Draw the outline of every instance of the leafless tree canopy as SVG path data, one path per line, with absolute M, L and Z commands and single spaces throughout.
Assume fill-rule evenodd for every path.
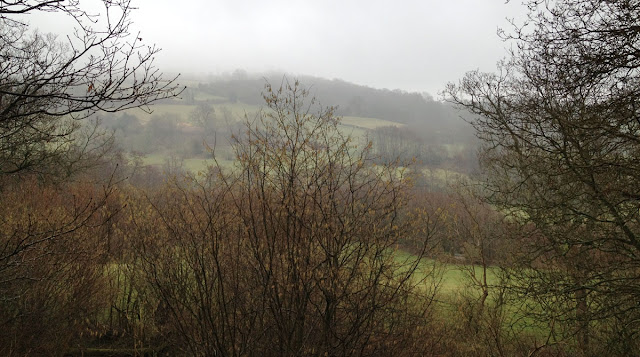
M 341 132 L 332 108 L 318 108 L 308 96 L 308 91 L 297 84 L 285 83 L 278 90 L 267 86 L 265 98 L 268 107 L 254 121 L 248 120 L 244 134 L 236 137 L 237 168 L 226 175 L 215 169 L 204 183 L 191 183 L 198 188 L 193 191 L 178 183 L 169 188 L 154 201 L 158 228 L 139 241 L 140 269 L 167 317 L 164 327 L 178 337 L 175 343 L 192 355 L 247 355 L 302 356 L 325 355 L 411 355 L 425 346 L 412 346 L 413 339 L 423 334 L 433 297 L 416 276 L 424 256 L 435 247 L 433 235 L 440 222 L 436 215 L 416 212 L 415 218 L 407 213 L 407 183 L 401 169 L 391 165 L 373 167 L 369 146 L 359 146 L 352 137 Z M 417 255 L 397 260 L 395 249 L 403 238 L 415 241 Z
M 447 91 L 449 98 L 480 116 L 473 124 L 485 144 L 482 160 L 488 179 L 490 200 L 525 226 L 533 224 L 538 232 L 523 239 L 525 265 L 519 287 L 524 296 L 534 296 L 547 313 L 535 312 L 551 323 L 568 322 L 570 327 L 561 332 L 566 336 L 575 336 L 584 353 L 591 339 L 602 338 L 599 344 L 627 348 L 639 329 L 640 263 L 640 200 L 640 111 L 640 72 L 640 27 L 638 23 L 640 3 L 633 1 L 564 0 L 560 1 L 529 1 L 529 21 L 504 36 L 516 44 L 511 57 L 500 64 L 497 73 L 470 72 L 456 85 L 450 85 Z
M 145 45 L 139 34 L 131 33 L 131 14 L 133 9 L 129 0 L 104 0 L 99 12 L 91 13 L 84 10 L 78 1 L 18 1 L 0 1 L 0 156 L 0 173 L 11 173 L 70 160 L 75 156 L 68 153 L 81 125 L 77 121 L 100 111 L 114 112 L 137 106 L 149 111 L 147 105 L 158 100 L 174 96 L 180 91 L 174 79 L 164 79 L 153 63 L 154 55 L 159 51 L 158 47 Z M 42 33 L 28 24 L 28 16 L 37 12 L 49 12 L 48 16 L 73 24 L 73 30 L 66 34 Z

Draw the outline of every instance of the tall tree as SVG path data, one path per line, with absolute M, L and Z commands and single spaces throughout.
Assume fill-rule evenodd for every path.
M 573 341 L 582 354 L 599 353 L 595 346 L 606 347 L 608 353 L 627 354 L 637 347 L 637 334 L 640 330 L 640 216 L 639 210 L 640 192 L 640 53 L 640 2 L 631 1 L 560 0 L 556 1 L 528 1 L 528 20 L 504 36 L 517 44 L 507 60 L 499 64 L 497 73 L 470 72 L 457 84 L 451 84 L 446 92 L 451 100 L 479 116 L 473 123 L 485 146 L 481 155 L 491 201 L 526 227 L 535 227 L 536 232 L 520 242 L 522 269 L 513 272 L 521 277 L 512 281 L 523 297 L 539 303 L 531 313 L 553 326 L 555 341 Z
M 431 300 L 416 274 L 426 253 L 434 247 L 434 233 L 441 223 L 437 213 L 427 214 L 424 209 L 410 212 L 407 206 L 407 182 L 402 169 L 392 165 L 373 166 L 370 145 L 359 146 L 353 138 L 340 130 L 332 108 L 321 108 L 308 98 L 308 91 L 298 84 L 285 82 L 279 89 L 267 85 L 265 97 L 267 108 L 253 121 L 247 121 L 245 133 L 236 137 L 234 147 L 237 158 L 236 170 L 223 176 L 217 169 L 205 184 L 191 183 L 198 191 L 179 188 L 167 190 L 169 196 L 155 203 L 161 228 L 141 240 L 142 271 L 149 276 L 153 291 L 171 312 L 172 329 L 182 338 L 182 346 L 194 355 L 340 356 L 415 355 L 428 346 L 417 341 L 429 335 L 427 330 Z M 414 242 L 416 255 L 397 255 L 396 246 L 404 240 Z
M 30 170 L 45 174 L 98 151 L 106 141 L 101 139 L 99 131 L 90 132 L 89 145 L 75 145 L 75 140 L 81 137 L 79 119 L 86 118 L 98 111 L 114 112 L 136 107 L 145 107 L 154 101 L 176 95 L 180 90 L 173 79 L 165 80 L 153 63 L 154 55 L 160 50 L 154 46 L 144 45 L 141 37 L 131 34 L 131 14 L 133 10 L 130 0 L 103 0 L 100 13 L 92 13 L 81 6 L 78 0 L 65 1 L 55 0 L 25 0 L 7 1 L 1 0 L 0 5 L 0 114 L 0 174 L 7 174 Z M 72 23 L 73 32 L 58 34 L 45 34 L 33 29 L 26 21 L 29 14 L 43 13 L 61 23 Z
M 179 89 L 173 79 L 165 80 L 152 63 L 158 48 L 143 45 L 140 37 L 130 34 L 132 6 L 129 0 L 102 0 L 100 13 L 91 13 L 76 0 L 0 0 L 0 191 L 0 317 L 0 353 L 4 355 L 60 354 L 82 335 L 82 329 L 90 325 L 91 311 L 101 303 L 105 256 L 104 236 L 100 231 L 118 210 L 118 202 L 109 207 L 115 191 L 114 176 L 105 175 L 108 182 L 99 189 L 87 183 L 50 187 L 22 174 L 34 173 L 47 178 L 64 179 L 106 153 L 112 138 L 100 129 L 97 122 L 85 126 L 83 120 L 100 111 L 114 112 L 148 105 L 157 100 L 177 95 Z M 73 31 L 65 34 L 43 34 L 26 23 L 28 15 L 43 12 L 55 22 L 73 24 Z M 9 175 L 19 175 L 21 181 L 8 180 Z

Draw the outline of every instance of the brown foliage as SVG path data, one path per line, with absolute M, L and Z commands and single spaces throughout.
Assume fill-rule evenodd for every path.
M 195 355 L 401 355 L 422 350 L 425 346 L 416 343 L 430 317 L 430 295 L 420 293 L 422 286 L 413 276 L 423 255 L 434 247 L 428 230 L 423 231 L 417 257 L 398 260 L 394 252 L 401 238 L 419 234 L 406 212 L 405 197 L 406 186 L 401 169 L 390 166 L 373 166 L 369 157 L 370 146 L 359 147 L 339 131 L 331 108 L 313 112 L 305 99 L 308 93 L 296 84 L 285 83 L 283 88 L 274 91 L 269 85 L 265 97 L 269 109 L 254 123 L 247 123 L 247 130 L 235 143 L 239 166 L 233 173 L 225 174 L 215 170 L 205 180 L 174 183 L 151 201 L 154 211 L 151 222 L 136 227 L 151 234 L 139 242 L 141 268 L 157 303 L 156 317 L 166 314 L 165 330 L 187 353 Z M 150 223 L 154 230 L 145 228 Z
M 104 242 L 97 228 L 106 223 L 110 215 L 103 210 L 110 194 L 109 188 L 101 192 L 89 185 L 74 185 L 61 188 L 41 185 L 31 178 L 21 183 L 12 185 L 3 194 L 3 209 L 0 215 L 0 335 L 0 351 L 3 355 L 41 353 L 52 353 L 68 346 L 73 338 L 78 338 L 80 332 L 93 326 L 98 309 L 106 303 L 101 296 L 106 285 L 101 264 L 104 260 Z

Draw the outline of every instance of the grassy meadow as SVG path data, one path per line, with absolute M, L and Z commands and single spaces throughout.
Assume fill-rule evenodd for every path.
M 149 125 L 153 118 L 162 117 L 173 120 L 177 127 L 192 128 L 191 118 L 192 114 L 202 103 L 212 107 L 215 119 L 221 125 L 231 127 L 239 125 L 247 118 L 251 121 L 261 109 L 261 107 L 237 101 L 231 101 L 227 98 L 210 94 L 204 91 L 199 90 L 198 81 L 188 81 L 191 99 L 181 98 L 152 105 L 150 114 L 137 108 L 124 111 L 129 115 L 136 116 L 142 125 Z M 156 149 L 144 156 L 143 164 L 160 167 L 166 164 L 175 156 L 179 157 L 183 169 L 193 172 L 204 171 L 209 166 L 214 164 L 210 153 L 206 152 L 196 155 L 183 154 L 187 150 L 181 150 L 182 154 L 173 154 L 172 150 L 165 149 L 161 150 Z M 393 126 L 401 128 L 404 124 L 377 118 L 353 116 L 340 117 L 341 121 L 339 128 L 340 132 L 359 138 L 366 138 L 369 131 L 377 128 Z M 216 142 L 216 155 L 220 164 L 225 167 L 233 165 L 233 157 L 229 145 L 229 138 L 224 138 Z M 145 138 L 146 142 L 157 138 Z M 207 145 L 214 144 L 207 141 Z

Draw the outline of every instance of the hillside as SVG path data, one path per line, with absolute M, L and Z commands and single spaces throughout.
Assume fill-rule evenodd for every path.
M 420 164 L 432 168 L 442 168 L 458 172 L 471 173 L 476 167 L 474 138 L 469 124 L 464 122 L 454 108 L 447 103 L 439 102 L 427 96 L 397 90 L 375 89 L 342 81 L 303 76 L 295 78 L 306 87 L 322 106 L 335 106 L 337 115 L 342 116 L 342 127 L 354 135 L 367 138 L 373 142 L 375 151 L 381 161 L 397 159 L 416 160 Z M 139 110 L 130 110 L 118 116 L 106 115 L 102 118 L 105 125 L 115 130 L 120 144 L 125 150 L 143 153 L 148 157 L 146 163 L 156 165 L 163 161 L 163 157 L 175 156 L 192 163 L 186 165 L 191 169 L 199 167 L 194 161 L 199 162 L 208 155 L 203 144 L 211 145 L 215 142 L 218 158 L 231 161 L 233 157 L 229 144 L 230 134 L 239 130 L 240 124 L 245 117 L 253 118 L 263 105 L 262 92 L 267 82 L 277 87 L 285 80 L 293 80 L 281 74 L 274 74 L 251 77 L 241 71 L 226 77 L 205 77 L 185 76 L 186 89 L 179 99 L 166 100 L 152 107 L 153 113 L 146 113 Z
M 406 124 L 428 124 L 434 127 L 448 128 L 464 126 L 459 119 L 459 113 L 449 105 L 435 100 L 430 95 L 399 90 L 377 89 L 351 83 L 338 79 L 333 80 L 309 76 L 286 76 L 290 79 L 296 78 L 305 86 L 310 87 L 313 95 L 324 105 L 329 105 L 337 107 L 337 114 L 344 116 L 371 117 Z M 242 71 L 236 71 L 233 75 L 210 77 L 205 81 L 199 78 L 197 86 L 190 86 L 185 94 L 185 98 L 198 99 L 210 98 L 214 101 L 222 101 L 241 102 L 254 105 L 263 105 L 261 94 L 266 81 L 276 87 L 286 78 L 284 74 L 278 73 L 249 75 Z

